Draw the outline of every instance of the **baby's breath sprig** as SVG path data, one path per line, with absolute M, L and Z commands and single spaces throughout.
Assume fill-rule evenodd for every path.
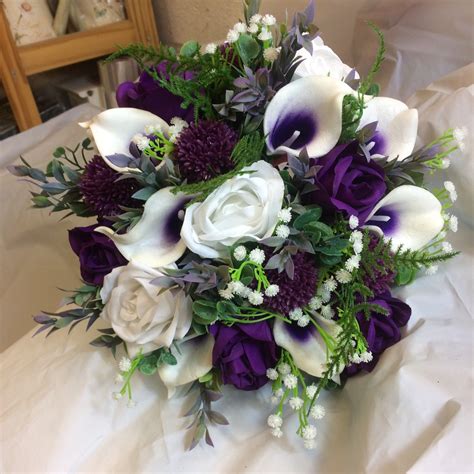
M 268 297 L 273 297 L 277 295 L 279 291 L 278 285 L 271 284 L 266 276 L 263 264 L 265 260 L 265 252 L 257 247 L 247 253 L 247 249 L 242 244 L 234 249 L 233 255 L 236 260 L 242 263 L 236 268 L 229 267 L 230 282 L 225 289 L 219 290 L 219 295 L 223 298 L 229 300 L 233 299 L 236 295 L 246 299 L 253 305 L 258 306 L 262 304 L 264 300 L 264 295 Z M 255 280 L 257 288 L 253 289 L 246 286 Z
M 316 405 L 309 411 L 309 406 L 315 394 L 316 387 L 313 385 L 307 386 L 305 379 L 303 375 L 294 362 L 290 354 L 283 349 L 281 356 L 276 368 L 271 368 L 267 370 L 267 376 L 272 382 L 272 402 L 277 406 L 275 412 L 267 418 L 267 423 L 272 430 L 272 435 L 278 438 L 283 437 L 283 417 L 284 407 L 287 403 L 291 409 L 298 413 L 298 417 L 299 423 L 297 433 L 304 441 L 304 446 L 308 449 L 314 449 L 316 445 L 315 440 L 317 434 L 317 430 L 315 425 L 311 423 L 311 419 L 318 420 L 324 417 L 325 413 L 325 409 L 320 405 Z
M 131 379 L 133 375 L 138 368 L 144 357 L 141 350 L 132 360 L 125 356 L 120 359 L 119 364 L 119 372 L 115 379 L 116 383 L 123 383 L 121 390 L 113 393 L 114 399 L 119 400 L 125 395 L 127 395 L 128 401 L 127 406 L 131 407 L 135 406 L 136 402 L 132 398 L 132 394 Z

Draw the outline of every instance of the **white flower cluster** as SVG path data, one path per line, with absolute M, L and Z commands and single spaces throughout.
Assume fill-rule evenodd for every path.
M 462 152 L 464 152 L 466 148 L 465 140 L 467 136 L 467 128 L 463 126 L 464 127 L 456 128 L 453 131 L 453 136 L 457 143 L 458 149 Z
M 373 360 L 373 356 L 371 352 L 370 351 L 366 351 L 362 353 L 361 354 L 355 353 L 349 357 L 350 362 L 354 364 L 367 363 L 372 361 Z
M 447 218 L 448 226 L 449 230 L 450 230 L 455 233 L 458 231 L 458 218 L 454 215 L 448 215 Z
M 271 15 L 261 15 L 257 14 L 252 16 L 248 26 L 245 23 L 241 22 L 236 23 L 229 31 L 227 35 L 227 42 L 231 44 L 237 42 L 241 34 L 248 33 L 256 35 L 262 41 L 266 41 L 272 39 L 272 34 L 268 28 L 276 24 L 276 18 Z M 215 52 L 211 47 L 209 51 L 207 51 L 207 48 L 211 45 L 208 45 L 205 52 Z
M 163 129 L 162 124 L 158 123 L 153 124 L 147 125 L 144 128 L 145 134 L 150 135 L 154 134 L 163 133 Z
M 132 361 L 127 357 L 123 356 L 120 360 L 118 364 L 120 372 L 116 373 L 115 382 L 116 384 L 120 384 L 124 382 L 124 376 L 129 374 L 132 369 Z M 118 400 L 122 399 L 125 391 L 126 386 L 121 389 L 123 390 L 117 391 L 112 393 L 113 398 L 118 401 Z M 129 408 L 136 406 L 136 402 L 129 397 L 127 404 Z M 128 385 L 130 382 L 128 379 Z
M 264 296 L 271 297 L 275 297 L 279 292 L 279 286 L 275 284 L 271 284 L 266 287 L 263 294 L 261 291 L 251 289 L 246 286 L 240 281 L 231 281 L 224 289 L 220 289 L 218 292 L 221 297 L 227 300 L 231 300 L 235 296 L 239 296 L 248 300 L 251 305 L 258 306 L 264 302 Z M 241 244 L 234 249 L 233 257 L 238 261 L 242 262 L 247 259 L 247 260 L 255 265 L 263 265 L 265 258 L 265 253 L 262 249 L 256 248 L 248 253 L 246 248 Z
M 290 229 L 287 224 L 290 222 L 292 218 L 291 207 L 285 208 L 280 210 L 278 214 L 279 222 L 275 229 L 275 235 L 280 238 L 287 239 L 290 234 Z
M 309 410 L 309 417 L 315 420 L 320 420 L 324 417 L 326 412 L 324 407 L 318 404 L 312 405 L 312 401 L 317 392 L 317 386 L 313 384 L 308 386 L 302 390 L 298 387 L 298 376 L 293 373 L 289 364 L 285 362 L 280 362 L 277 367 L 268 369 L 266 373 L 268 378 L 273 381 L 273 394 L 271 401 L 273 405 L 279 405 L 277 412 L 269 416 L 267 420 L 267 424 L 271 429 L 271 434 L 278 438 L 283 437 L 283 407 L 287 401 L 289 407 L 295 411 L 300 412 L 300 427 L 298 431 L 307 449 L 314 449 L 316 445 L 315 440 L 317 433 L 316 427 L 307 421 L 306 416 L 301 417 L 302 412 Z
M 322 304 L 328 302 L 330 298 L 330 293 L 325 290 L 323 286 L 318 289 L 318 295 L 312 298 L 308 304 L 309 309 L 315 311 L 320 311 L 321 316 L 327 319 L 332 319 L 335 315 L 334 311 L 329 304 Z
M 217 50 L 218 45 L 215 43 L 210 43 L 208 44 L 207 44 L 204 50 L 205 53 L 208 54 L 214 54 Z
M 288 314 L 289 318 L 293 321 L 297 322 L 297 325 L 301 327 L 305 327 L 309 324 L 310 320 L 310 317 L 306 314 L 305 314 L 301 308 L 295 308 Z
M 146 149 L 149 145 L 150 141 L 148 137 L 142 134 L 138 133 L 133 136 L 131 141 L 135 144 L 140 151 L 142 151 Z
M 276 48 L 272 47 L 269 47 L 264 49 L 263 56 L 266 61 L 270 62 L 274 62 L 278 57 L 280 53 L 281 49 L 281 47 Z
M 448 193 L 451 201 L 454 202 L 457 200 L 457 192 L 454 185 L 451 181 L 445 181 L 444 183 L 444 187 Z
M 359 225 L 359 220 L 357 216 L 353 215 L 351 215 L 349 219 L 349 225 L 350 229 L 355 230 Z
M 189 124 L 184 120 L 178 117 L 174 117 L 170 120 L 171 125 L 169 129 L 170 142 L 175 143 L 179 135 L 183 130 L 189 126 Z

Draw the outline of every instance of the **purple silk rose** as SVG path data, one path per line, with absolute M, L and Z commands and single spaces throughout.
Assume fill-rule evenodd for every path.
M 211 325 L 209 330 L 216 340 L 213 351 L 213 365 L 220 369 L 224 384 L 233 384 L 237 389 L 249 391 L 258 389 L 268 382 L 266 374 L 267 369 L 275 366 L 277 361 L 277 349 L 270 326 L 266 321 L 252 324 L 236 324 L 231 327 L 218 323 Z
M 384 196 L 386 189 L 384 170 L 372 160 L 368 162 L 366 158 L 358 153 L 358 142 L 354 141 L 348 144 L 338 145 L 326 155 L 320 158 L 310 160 L 310 164 L 320 168 L 313 180 L 318 189 L 304 195 L 304 200 L 306 204 L 314 203 L 319 205 L 329 213 L 333 213 L 337 211 L 343 212 L 347 219 L 352 215 L 359 217 L 360 225 L 364 222 L 375 205 Z
M 94 225 L 86 227 L 78 227 L 69 231 L 69 240 L 71 247 L 75 254 L 79 257 L 80 263 L 81 276 L 86 283 L 97 285 L 102 285 L 104 277 L 117 267 L 126 265 L 127 261 L 120 253 L 113 242 L 109 238 L 104 235 L 93 231 L 99 225 Z
M 398 299 L 391 296 L 389 292 L 386 292 L 373 298 L 370 302 L 381 306 L 389 311 L 388 316 L 373 312 L 372 311 L 370 320 L 367 320 L 363 314 L 356 315 L 362 332 L 368 343 L 368 350 L 373 354 L 373 360 L 367 363 L 353 364 L 345 369 L 346 376 L 352 376 L 362 371 L 371 372 L 376 365 L 382 353 L 389 347 L 400 341 L 401 337 L 400 328 L 406 325 L 411 315 L 411 308 L 405 303 Z
M 116 97 L 119 107 L 131 107 L 146 110 L 158 116 L 169 123 L 173 117 L 179 117 L 189 122 L 193 121 L 194 115 L 193 107 L 189 107 L 185 109 L 181 108 L 182 98 L 173 94 L 160 86 L 146 71 L 143 71 L 136 82 L 125 82 L 119 85 L 116 92 Z M 166 68 L 166 60 L 156 66 L 156 71 L 164 77 L 167 77 Z M 192 79 L 193 75 L 191 72 L 187 72 L 182 76 L 187 80 Z

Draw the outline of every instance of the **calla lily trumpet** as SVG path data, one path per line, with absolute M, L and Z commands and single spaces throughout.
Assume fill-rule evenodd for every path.
M 135 135 L 140 134 L 145 134 L 145 128 L 152 126 L 160 130 L 167 135 L 169 127 L 164 120 L 152 113 L 144 110 L 123 107 L 125 108 L 112 108 L 100 113 L 87 122 L 80 123 L 79 125 L 90 130 L 93 136 L 95 143 L 100 154 L 109 166 L 119 172 L 136 172 L 137 168 L 131 168 L 127 166 L 133 156 L 130 150 L 130 146 Z
M 297 155 L 305 146 L 310 157 L 320 157 L 329 152 L 337 143 L 341 134 L 342 120 L 342 107 L 344 95 L 354 94 L 353 89 L 339 80 L 331 77 L 315 76 L 309 76 L 294 81 L 280 89 L 267 107 L 264 118 L 264 131 L 268 150 L 270 154 L 287 153 Z
M 409 109 L 407 105 L 400 101 L 386 97 L 375 97 L 365 96 L 365 109 L 359 125 L 359 130 L 370 124 L 377 123 L 375 133 L 368 142 L 370 155 L 374 158 L 386 156 L 391 160 L 397 159 L 402 160 L 410 155 L 413 151 L 417 137 L 418 119 L 418 113 L 416 109 Z
M 303 77 L 312 76 L 328 76 L 335 79 L 343 81 L 347 77 L 353 72 L 354 78 L 359 78 L 359 74 L 349 66 L 343 63 L 339 57 L 329 46 L 325 45 L 321 37 L 317 36 L 312 42 L 312 54 L 305 48 L 298 49 L 295 59 L 303 59 L 296 69 L 292 80 L 296 80 Z
M 367 219 L 364 227 L 374 231 L 386 239 L 391 239 L 393 249 L 396 250 L 401 244 L 405 249 L 418 250 L 430 242 L 442 229 L 444 225 L 441 202 L 431 193 L 420 187 L 409 185 L 404 185 L 396 188 L 378 202 Z
M 177 387 L 184 385 L 200 378 L 212 369 L 212 353 L 214 345 L 214 338 L 210 334 L 193 338 L 178 344 L 178 348 L 171 346 L 171 351 L 177 361 L 176 365 L 163 364 L 158 369 L 158 373 L 168 390 L 168 399 L 173 396 Z
M 186 250 L 186 246 L 180 235 L 182 223 L 181 216 L 184 206 L 190 197 L 180 194 L 174 195 L 168 187 L 159 190 L 148 199 L 145 205 L 143 214 L 139 222 L 128 232 L 124 234 L 116 234 L 113 229 L 103 226 L 94 229 L 112 239 L 120 252 L 127 260 L 147 265 L 154 268 L 165 266 L 173 263 L 181 257 Z
M 307 373 L 316 377 L 322 377 L 327 368 L 329 350 L 325 341 L 328 337 L 335 340 L 340 332 L 340 326 L 333 321 L 326 319 L 316 313 L 312 315 L 317 325 L 315 326 L 311 324 L 303 328 L 298 327 L 294 324 L 290 325 L 285 323 L 280 320 L 275 320 L 273 331 L 276 344 L 285 349 L 290 353 L 297 367 Z M 338 374 L 334 374 L 334 378 L 338 381 Z M 345 367 L 340 367 L 339 374 Z

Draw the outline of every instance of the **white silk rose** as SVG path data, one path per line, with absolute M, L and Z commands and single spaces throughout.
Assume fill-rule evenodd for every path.
M 182 339 L 190 329 L 192 317 L 192 301 L 190 297 L 186 296 L 183 290 L 174 286 L 159 286 L 151 283 L 154 280 L 165 275 L 160 271 L 136 262 L 131 262 L 126 266 L 118 267 L 105 277 L 103 287 L 100 294 L 104 305 L 101 317 L 109 323 L 115 332 L 126 344 L 130 357 L 136 356 L 140 350 L 147 353 L 162 347 L 170 347 L 173 341 Z
M 240 239 L 258 241 L 271 236 L 278 221 L 278 214 L 282 206 L 284 191 L 284 184 L 278 170 L 265 161 L 259 161 L 243 169 L 243 173 L 231 178 L 213 192 L 201 203 L 193 203 L 186 211 L 181 232 L 181 236 L 189 249 L 203 258 L 217 258 L 225 256 L 227 249 Z

